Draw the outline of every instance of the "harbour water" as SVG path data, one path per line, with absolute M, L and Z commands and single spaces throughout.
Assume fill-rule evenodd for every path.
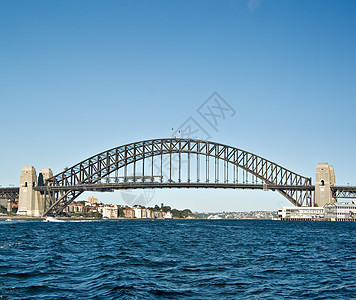
M 293 222 L 258 220 L 109 220 L 105 221 L 70 221 L 58 223 L 35 221 L 0 221 L 0 299 L 111 299 L 115 298 L 130 299 L 179 299 L 183 298 L 202 299 L 254 299 L 259 298 L 288 299 L 350 299 L 356 297 L 356 238 L 355 233 L 356 223 L 316 222 Z

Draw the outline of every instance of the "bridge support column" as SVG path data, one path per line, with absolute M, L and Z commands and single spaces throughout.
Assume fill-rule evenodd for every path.
M 317 165 L 315 185 L 314 201 L 313 206 L 319 207 L 323 207 L 327 203 L 335 203 L 336 199 L 332 197 L 331 186 L 335 186 L 335 174 L 333 166 L 332 166 L 327 163 L 320 163 Z
M 10 199 L 8 199 L 7 206 L 7 212 L 11 212 L 12 210 L 12 200 Z
M 52 170 L 48 169 L 41 169 L 38 179 L 38 184 L 37 182 L 36 169 L 32 166 L 28 167 L 24 167 L 21 174 L 20 179 L 19 201 L 19 205 L 17 214 L 22 215 L 28 216 L 39 217 L 44 213 L 44 196 L 39 192 L 34 190 L 34 188 L 37 184 L 42 185 L 46 179 L 53 176 Z
M 49 178 L 52 177 L 53 177 L 53 173 L 51 169 L 47 168 L 48 169 L 41 169 L 39 174 L 38 181 L 38 186 L 43 186 L 45 181 Z M 39 212 L 41 216 L 42 216 L 45 211 L 47 205 L 47 207 L 51 204 L 49 203 L 45 203 L 51 200 L 50 199 L 46 199 L 46 194 L 44 193 L 40 193 L 39 191 L 39 199 L 38 203 L 39 207 Z
M 33 189 L 36 185 L 37 178 L 35 169 L 33 166 L 23 167 L 20 178 L 19 199 L 18 211 L 17 214 L 22 215 L 30 216 L 34 216 L 35 210 L 36 191 Z

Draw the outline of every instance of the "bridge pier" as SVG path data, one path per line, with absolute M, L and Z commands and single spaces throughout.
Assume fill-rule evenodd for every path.
M 33 188 L 35 187 L 36 183 L 36 169 L 32 166 L 23 167 L 20 178 L 19 197 L 19 203 L 18 210 L 17 214 L 21 215 L 34 216 L 35 207 L 35 203 L 36 193 Z
M 22 215 L 28 216 L 39 217 L 44 213 L 44 196 L 39 191 L 35 191 L 34 188 L 38 185 L 43 185 L 44 181 L 49 178 L 53 176 L 51 169 L 42 169 L 39 174 L 38 180 L 37 182 L 36 169 L 32 166 L 28 166 L 23 168 L 20 178 L 19 197 L 19 203 L 18 210 L 17 214 Z
M 7 204 L 7 212 L 11 212 L 12 210 L 12 200 L 10 199 L 8 199 Z
M 333 166 L 326 163 L 320 163 L 317 165 L 315 185 L 314 200 L 313 206 L 319 207 L 323 207 L 327 203 L 333 203 L 337 202 L 335 198 L 332 197 L 332 192 L 331 187 L 335 185 L 335 174 Z
M 45 169 L 41 169 L 40 172 L 38 179 L 38 186 L 43 186 L 45 181 L 49 178 L 53 177 L 53 173 L 51 169 L 47 168 Z M 46 207 L 46 194 L 43 192 L 38 192 L 39 194 L 41 209 L 41 217 L 45 211 Z

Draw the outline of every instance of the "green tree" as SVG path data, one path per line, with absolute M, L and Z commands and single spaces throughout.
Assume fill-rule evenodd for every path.
M 165 212 L 171 211 L 171 207 L 169 206 L 164 206 L 160 208 L 162 209 L 161 210 Z
M 122 207 L 120 207 L 119 210 L 119 217 L 125 217 L 124 211 Z
M 171 211 L 174 218 L 182 218 L 182 214 L 181 211 L 177 210 L 178 209 L 174 209 Z

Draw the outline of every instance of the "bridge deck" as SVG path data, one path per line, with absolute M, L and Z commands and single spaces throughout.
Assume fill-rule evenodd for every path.
M 4 187 L 0 188 L 0 199 L 15 199 L 19 197 L 19 187 Z
M 281 185 L 259 184 L 250 184 L 216 183 L 176 183 L 174 182 L 170 183 L 148 182 L 128 182 L 124 183 L 115 183 L 85 184 L 81 184 L 73 186 L 65 186 L 37 187 L 34 189 L 41 191 L 45 191 L 49 189 L 52 191 L 66 191 L 70 190 L 81 191 L 104 191 L 120 189 L 134 189 L 157 188 L 202 188 L 245 189 L 270 190 L 293 190 L 312 191 L 316 188 L 312 185 Z
M 294 185 L 279 185 L 249 184 L 217 183 L 174 183 L 176 182 L 168 183 L 146 182 L 125 182 L 127 183 L 91 184 L 86 184 L 71 186 L 58 186 L 54 187 L 40 186 L 35 187 L 34 189 L 40 191 L 44 191 L 49 189 L 54 191 L 67 190 L 81 190 L 114 189 L 121 189 L 160 188 L 222 188 L 245 189 L 267 189 L 271 190 L 278 189 L 285 189 L 306 190 L 313 191 L 316 187 L 313 185 L 304 186 L 302 185 L 298 186 Z M 356 193 L 356 186 L 331 186 L 331 191 L 338 193 Z M 19 187 L 0 187 L 0 195 L 11 194 L 19 194 Z
M 59 186 L 55 187 L 39 186 L 34 188 L 35 190 L 42 191 L 50 190 L 53 191 L 66 191 L 70 190 L 85 191 L 99 191 L 103 192 L 112 190 L 125 189 L 134 189 L 157 188 L 212 188 L 235 189 L 244 189 L 267 190 L 292 190 L 315 191 L 315 185 L 302 186 L 288 185 L 275 185 L 253 184 L 214 183 L 168 183 L 146 182 L 127 182 L 125 183 L 93 184 L 86 184 L 71 186 Z M 356 186 L 334 186 L 330 188 L 333 192 L 334 197 L 339 198 L 356 198 Z M 0 199 L 14 199 L 19 197 L 19 187 L 0 187 Z
M 351 198 L 356 198 L 356 187 L 352 186 L 334 186 L 330 188 L 332 189 L 333 197 L 338 198 L 346 198 L 344 199 Z

